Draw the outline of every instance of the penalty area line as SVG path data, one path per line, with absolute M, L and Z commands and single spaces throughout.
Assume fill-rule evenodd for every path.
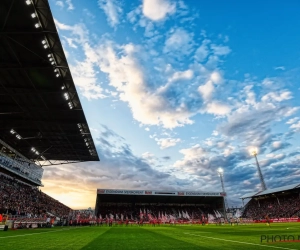
M 187 233 L 184 233 L 184 234 L 196 236 L 204 238 L 213 239 L 215 240 L 224 241 L 236 243 L 248 245 L 251 245 L 263 247 L 279 249 L 292 250 L 298 250 L 296 249 L 288 248 L 272 246 L 263 245 L 254 243 L 244 242 L 232 240 L 223 239 L 219 238 L 212 237 L 199 235 Z

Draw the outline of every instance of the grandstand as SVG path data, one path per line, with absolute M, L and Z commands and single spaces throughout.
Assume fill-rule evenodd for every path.
M 239 198 L 243 200 L 247 199 L 251 199 L 246 205 L 243 213 L 243 217 L 252 218 L 257 221 L 264 220 L 268 216 L 272 219 L 281 219 L 284 221 L 298 221 L 298 218 L 300 218 L 300 183 L 285 186 L 252 193 L 246 194 Z
M 149 222 L 156 220 L 164 223 L 168 223 L 180 221 L 188 221 L 186 222 L 208 220 L 209 215 L 214 215 L 220 211 L 224 215 L 225 208 L 224 203 L 224 198 L 226 194 L 221 192 L 182 191 L 169 191 L 147 190 L 125 190 L 103 189 L 98 189 L 97 192 L 95 211 L 96 216 L 103 219 L 112 219 L 115 221 L 122 220 L 129 220 L 132 222 L 140 221 Z
M 1 29 L 0 38 L 0 167 L 1 188 L 0 193 L 0 213 L 8 213 L 10 218 L 33 217 L 57 216 L 62 217 L 67 217 L 70 209 L 57 201 L 38 190 L 37 186 L 43 186 L 42 179 L 44 168 L 50 165 L 66 164 L 90 161 L 100 161 L 70 72 L 70 71 L 54 21 L 49 4 L 47 0 L 1 0 L 0 5 L 0 25 Z

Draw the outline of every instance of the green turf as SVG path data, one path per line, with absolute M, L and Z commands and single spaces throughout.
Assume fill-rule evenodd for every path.
M 57 250 L 64 249 L 119 249 L 123 250 L 130 249 L 216 249 L 229 250 L 236 249 L 240 250 L 253 249 L 300 249 L 300 242 L 276 243 L 261 243 L 260 240 L 261 235 L 297 235 L 296 240 L 300 234 L 300 224 L 296 223 L 289 223 L 287 224 L 272 224 L 270 228 L 264 224 L 232 226 L 227 225 L 219 226 L 213 225 L 203 226 L 199 225 L 195 226 L 186 225 L 182 226 L 165 226 L 155 227 L 144 225 L 143 227 L 133 226 L 95 227 L 59 227 L 51 229 L 12 230 L 5 232 L 0 230 L 0 249 L 53 249 Z

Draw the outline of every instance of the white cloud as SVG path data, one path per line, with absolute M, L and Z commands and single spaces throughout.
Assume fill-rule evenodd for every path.
M 158 145 L 159 145 L 161 149 L 164 149 L 175 146 L 177 143 L 181 141 L 179 138 L 173 139 L 175 138 L 165 138 L 157 139 L 156 137 L 155 141 L 156 140 Z
M 170 82 L 174 82 L 180 80 L 188 80 L 192 79 L 193 75 L 193 72 L 190 68 L 189 70 L 183 71 L 179 71 L 175 72 L 169 80 Z
M 206 59 L 209 54 L 209 50 L 208 45 L 210 42 L 210 40 L 206 39 L 205 38 L 202 42 L 201 46 L 197 49 L 195 53 L 195 57 L 197 61 L 201 62 L 205 60 L 206 60 Z
M 274 82 L 273 80 L 269 78 L 265 78 L 262 83 L 263 85 L 267 86 L 271 86 L 275 83 Z
M 105 13 L 107 17 L 107 20 L 110 26 L 112 27 L 116 27 L 117 23 L 118 25 L 120 21 L 120 16 L 122 12 L 122 8 L 120 7 L 120 3 L 115 0 L 99 0 L 98 2 L 99 6 Z
M 64 3 L 61 1 L 56 1 L 55 5 L 56 5 L 62 8 L 64 7 Z
M 212 82 L 217 84 L 222 82 L 223 81 L 222 77 L 219 72 L 215 71 L 211 73 L 210 78 L 210 79 Z
M 172 128 L 186 124 L 190 124 L 193 122 L 188 118 L 192 115 L 187 107 L 183 104 L 175 108 L 161 95 L 157 92 L 150 89 L 147 82 L 143 67 L 141 65 L 138 55 L 140 56 L 144 53 L 142 47 L 131 44 L 124 45 L 119 47 L 120 53 L 116 54 L 115 47 L 110 41 L 105 44 L 100 45 L 97 51 L 97 55 L 99 59 L 99 67 L 103 72 L 108 74 L 109 81 L 111 86 L 115 87 L 119 94 L 120 99 L 128 104 L 131 109 L 134 119 L 144 124 L 155 125 L 162 125 L 167 128 Z
M 289 107 L 283 115 L 286 117 L 288 117 L 294 115 L 300 108 L 300 107 L 290 107 L 290 109 Z
M 288 124 L 292 124 L 296 123 L 299 119 L 299 117 L 295 117 L 290 119 L 285 123 Z
M 267 94 L 262 97 L 262 101 L 266 102 L 267 101 L 272 101 L 281 102 L 285 100 L 288 100 L 292 98 L 292 93 L 289 91 L 282 91 L 279 93 L 271 92 Z
M 176 10 L 176 4 L 171 2 L 167 0 L 144 0 L 142 8 L 144 16 L 154 21 L 161 21 L 165 19 L 167 15 L 172 15 Z
M 224 46 L 212 44 L 211 47 L 214 52 L 215 55 L 220 56 L 224 56 L 230 53 L 231 51 L 231 50 L 228 46 Z
M 291 125 L 290 128 L 297 130 L 295 131 L 300 131 L 300 121 L 299 121 L 296 123 Z
M 67 10 L 74 10 L 75 8 L 72 2 L 72 0 L 66 0 L 66 3 L 68 6 Z
M 219 72 L 215 71 L 211 73 L 210 76 L 209 80 L 203 85 L 200 85 L 198 88 L 199 93 L 201 94 L 204 101 L 205 102 L 211 101 L 213 93 L 215 89 L 214 87 L 214 83 L 217 84 L 222 82 L 223 81 L 222 77 Z
M 272 143 L 272 147 L 275 149 L 281 148 L 282 144 L 282 142 L 280 141 L 275 141 Z
M 76 44 L 75 44 L 73 39 L 65 36 L 63 36 L 64 38 L 67 42 L 70 47 L 73 48 L 77 49 L 78 48 Z
M 274 68 L 276 70 L 280 70 L 284 71 L 285 69 L 285 67 L 283 66 L 279 66 Z
M 172 52 L 177 51 L 175 52 L 180 52 L 180 54 L 187 55 L 191 53 L 191 51 L 193 44 L 193 34 L 188 32 L 182 28 L 178 28 L 174 30 L 165 42 L 165 46 L 163 51 L 166 53 Z
M 208 103 L 205 109 L 205 112 L 218 116 L 222 116 L 226 115 L 230 113 L 231 109 L 228 105 L 219 102 L 213 101 L 209 103 Z
M 195 168 L 201 162 L 203 158 L 206 154 L 207 153 L 205 149 L 203 148 L 198 144 L 197 144 L 189 148 L 181 149 L 179 152 L 184 155 L 182 160 L 177 160 L 174 165 L 176 167 L 182 168 L 182 169 L 191 173 L 192 173 L 196 170 L 192 169 Z
M 63 36 L 68 43 L 70 47 L 75 48 L 77 47 L 76 43 L 77 44 L 81 45 L 84 52 L 85 59 L 82 61 L 78 61 L 74 64 L 70 64 L 71 73 L 75 84 L 80 90 L 83 96 L 90 100 L 93 99 L 104 98 L 103 90 L 99 84 L 96 75 L 94 68 L 97 60 L 93 51 L 89 44 L 88 32 L 85 26 L 81 24 L 77 24 L 73 26 L 66 25 L 55 20 L 55 24 L 59 30 L 67 31 L 71 31 L 71 37 Z
M 211 100 L 213 92 L 214 92 L 214 86 L 212 81 L 210 80 L 205 83 L 205 84 L 198 87 L 198 90 L 202 96 L 202 97 L 204 101 L 208 101 Z

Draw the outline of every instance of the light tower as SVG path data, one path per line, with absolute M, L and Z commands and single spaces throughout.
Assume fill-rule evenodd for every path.
M 256 149 L 252 149 L 250 153 L 255 157 L 257 168 L 261 184 L 262 191 L 265 191 L 267 188 L 263 177 L 259 163 L 257 157 L 257 151 Z
M 217 171 L 220 177 L 222 188 L 223 193 L 226 193 L 224 185 L 223 174 L 224 172 L 222 168 L 218 168 Z M 225 197 L 224 195 L 225 210 L 228 208 L 227 201 L 226 195 Z M 225 212 L 225 217 L 226 215 L 226 210 Z

